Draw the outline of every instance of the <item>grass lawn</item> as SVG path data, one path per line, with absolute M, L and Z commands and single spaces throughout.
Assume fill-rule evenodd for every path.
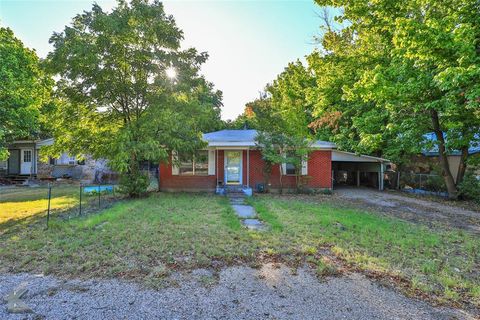
M 292 265 L 306 262 L 316 266 L 319 274 L 332 273 L 337 266 L 321 255 L 326 252 L 350 268 L 359 269 L 371 274 L 394 276 L 407 282 L 404 289 L 413 293 L 426 293 L 441 301 L 472 304 L 480 308 L 480 239 L 468 234 L 456 231 L 434 231 L 421 226 L 356 210 L 335 207 L 327 204 L 306 203 L 294 197 L 259 196 L 250 200 L 259 213 L 260 217 L 268 223 L 270 230 L 262 233 L 250 232 L 241 227 L 239 221 L 225 198 L 204 194 L 169 194 L 159 193 L 144 199 L 123 201 L 98 214 L 66 221 L 54 221 L 49 231 L 35 225 L 1 234 L 2 224 L 0 224 L 0 272 L 41 272 L 67 276 L 90 277 L 94 276 L 134 278 L 148 284 L 158 284 L 172 269 L 187 269 L 217 265 L 245 263 L 255 264 L 266 258 L 278 259 Z
M 0 224 L 31 218 L 46 213 L 48 202 L 48 188 L 44 187 L 30 188 L 19 187 L 0 190 Z M 59 186 L 52 189 L 51 210 L 63 210 L 78 205 L 79 191 L 77 186 Z

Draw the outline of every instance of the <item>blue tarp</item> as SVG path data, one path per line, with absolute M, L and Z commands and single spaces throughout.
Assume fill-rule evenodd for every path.
M 100 192 L 105 192 L 105 191 L 112 192 L 113 190 L 113 186 L 109 185 L 110 186 L 87 186 L 83 188 L 83 192 L 86 193 L 88 193 L 99 192 L 100 189 Z

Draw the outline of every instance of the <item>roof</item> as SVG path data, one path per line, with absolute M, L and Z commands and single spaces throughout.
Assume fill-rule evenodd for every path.
M 342 151 L 338 150 L 334 150 L 333 152 L 332 150 L 332 161 L 345 162 L 390 162 L 390 160 L 378 157 L 371 156 L 365 155 L 357 154 L 350 152 Z
M 469 151 L 468 149 L 470 155 L 471 154 L 480 153 L 480 134 L 475 135 L 475 140 L 470 143 Z M 428 156 L 438 156 L 438 145 L 435 145 L 429 149 L 424 149 L 422 152 L 423 155 Z M 437 139 L 435 133 L 432 132 L 427 134 L 423 135 L 425 143 L 432 143 L 436 141 Z M 458 150 L 452 150 L 447 154 L 452 155 L 461 155 L 461 152 Z M 447 137 L 444 138 L 447 139 Z
M 257 135 L 257 130 L 221 130 L 204 134 L 203 137 L 207 142 L 254 142 Z
M 257 130 L 243 129 L 239 130 L 222 130 L 203 134 L 203 139 L 207 142 L 209 147 L 221 147 L 219 146 L 228 147 L 232 146 L 239 147 L 249 147 L 257 145 L 255 139 L 258 133 Z M 318 140 L 313 143 L 310 147 L 321 149 L 335 149 L 336 147 L 335 143 L 324 141 Z

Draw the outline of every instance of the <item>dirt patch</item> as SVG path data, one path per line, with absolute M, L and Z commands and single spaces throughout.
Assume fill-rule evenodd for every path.
M 347 188 L 335 190 L 332 200 L 336 203 L 340 203 L 347 204 L 364 209 L 367 208 L 386 215 L 393 216 L 412 222 L 426 224 L 433 227 L 440 225 L 449 228 L 456 228 L 468 231 L 473 233 L 480 234 L 480 212 L 463 208 L 453 203 L 445 203 L 428 199 L 422 199 L 410 196 L 397 191 L 386 191 L 382 192 L 371 189 L 361 188 Z

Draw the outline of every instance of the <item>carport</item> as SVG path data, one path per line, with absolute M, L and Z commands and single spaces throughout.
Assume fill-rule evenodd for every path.
M 376 157 L 361 155 L 344 151 L 332 150 L 332 183 L 334 188 L 344 185 L 345 186 L 362 186 L 384 190 L 384 172 L 390 168 L 390 161 L 386 159 Z

